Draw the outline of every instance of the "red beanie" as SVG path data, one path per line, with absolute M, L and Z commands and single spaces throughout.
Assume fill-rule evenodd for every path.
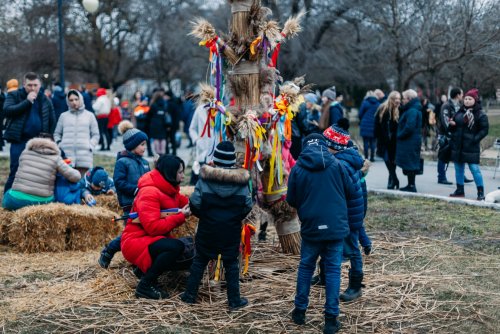
M 104 88 L 99 88 L 97 91 L 96 96 L 99 97 L 101 96 L 106 95 L 106 89 Z
M 467 96 L 471 97 L 476 101 L 474 102 L 479 102 L 479 93 L 478 89 L 474 88 L 466 92 L 465 96 Z

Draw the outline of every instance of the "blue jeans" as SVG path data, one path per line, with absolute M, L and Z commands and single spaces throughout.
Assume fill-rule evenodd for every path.
M 375 154 L 376 144 L 376 139 L 373 137 L 363 137 L 363 141 L 364 153 L 365 159 L 373 159 Z M 370 153 L 369 151 L 370 149 Z
M 483 187 L 484 185 L 482 175 L 481 173 L 479 164 L 468 163 L 469 168 L 472 174 L 474 180 L 477 187 Z M 465 163 L 458 163 L 454 163 L 455 168 L 456 180 L 457 185 L 464 185 Z
M 10 172 L 4 188 L 4 194 L 11 188 L 16 174 L 19 166 L 19 159 L 22 152 L 25 148 L 26 144 L 26 142 L 23 142 L 19 143 L 11 143 L 10 150 Z
M 359 230 L 351 230 L 349 235 L 344 239 L 344 244 L 343 255 L 350 260 L 351 267 L 349 271 L 350 274 L 357 276 L 363 275 L 363 266 L 361 253 L 359 247 Z
M 121 233 L 120 235 L 113 239 L 105 248 L 108 253 L 113 256 L 116 253 L 120 251 L 121 251 Z M 127 215 L 131 212 L 127 210 L 124 210 L 122 214 Z M 124 226 L 126 226 L 126 219 L 124 222 Z
M 306 310 L 309 303 L 309 296 L 312 277 L 316 268 L 316 263 L 320 254 L 325 266 L 325 283 L 326 287 L 325 310 L 325 315 L 334 316 L 339 316 L 339 296 L 341 273 L 341 267 L 343 243 L 342 240 L 334 241 L 325 241 L 313 242 L 302 239 L 301 252 L 301 258 L 298 270 L 297 279 L 295 303 L 295 307 L 300 310 Z
M 363 248 L 364 247 L 371 246 L 371 241 L 365 230 L 364 225 L 363 227 L 359 229 L 359 242 Z
M 438 182 L 445 181 L 447 181 L 446 170 L 446 166 L 447 164 L 441 160 L 438 159 L 437 167 L 438 177 Z

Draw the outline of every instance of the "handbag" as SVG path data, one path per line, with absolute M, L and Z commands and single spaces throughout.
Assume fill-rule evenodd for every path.
M 185 262 L 190 261 L 195 257 L 196 253 L 194 238 L 192 237 L 182 237 L 177 239 L 184 243 L 184 251 L 180 257 L 176 260 L 177 263 L 181 263 Z
M 439 142 L 438 159 L 443 162 L 448 164 L 451 160 L 451 154 L 452 150 L 450 141 L 446 137 L 442 137 Z

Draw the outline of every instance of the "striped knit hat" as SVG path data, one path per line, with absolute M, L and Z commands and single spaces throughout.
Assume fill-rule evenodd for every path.
M 148 136 L 144 132 L 137 129 L 133 127 L 133 125 L 130 121 L 126 120 L 121 122 L 118 126 L 119 133 L 123 135 L 123 143 L 126 149 L 126 150 L 130 151 L 134 149 L 138 146 L 144 141 L 148 141 Z
M 332 126 L 328 128 L 323 132 L 323 136 L 325 137 L 326 141 L 328 147 L 335 150 L 340 151 L 347 149 L 350 140 L 350 136 L 348 132 L 336 125 L 332 125 Z
M 216 146 L 213 157 L 213 161 L 216 166 L 223 167 L 233 167 L 236 162 L 236 158 L 234 145 L 228 141 L 222 141 Z

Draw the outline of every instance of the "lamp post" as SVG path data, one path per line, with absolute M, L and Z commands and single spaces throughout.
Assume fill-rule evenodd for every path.
M 63 28 L 62 5 L 62 0 L 58 0 L 58 19 L 59 41 L 59 45 L 60 77 L 60 81 L 61 87 L 65 87 L 64 63 L 64 35 Z M 91 14 L 97 11 L 99 4 L 99 0 L 83 0 L 82 3 L 83 7 Z

